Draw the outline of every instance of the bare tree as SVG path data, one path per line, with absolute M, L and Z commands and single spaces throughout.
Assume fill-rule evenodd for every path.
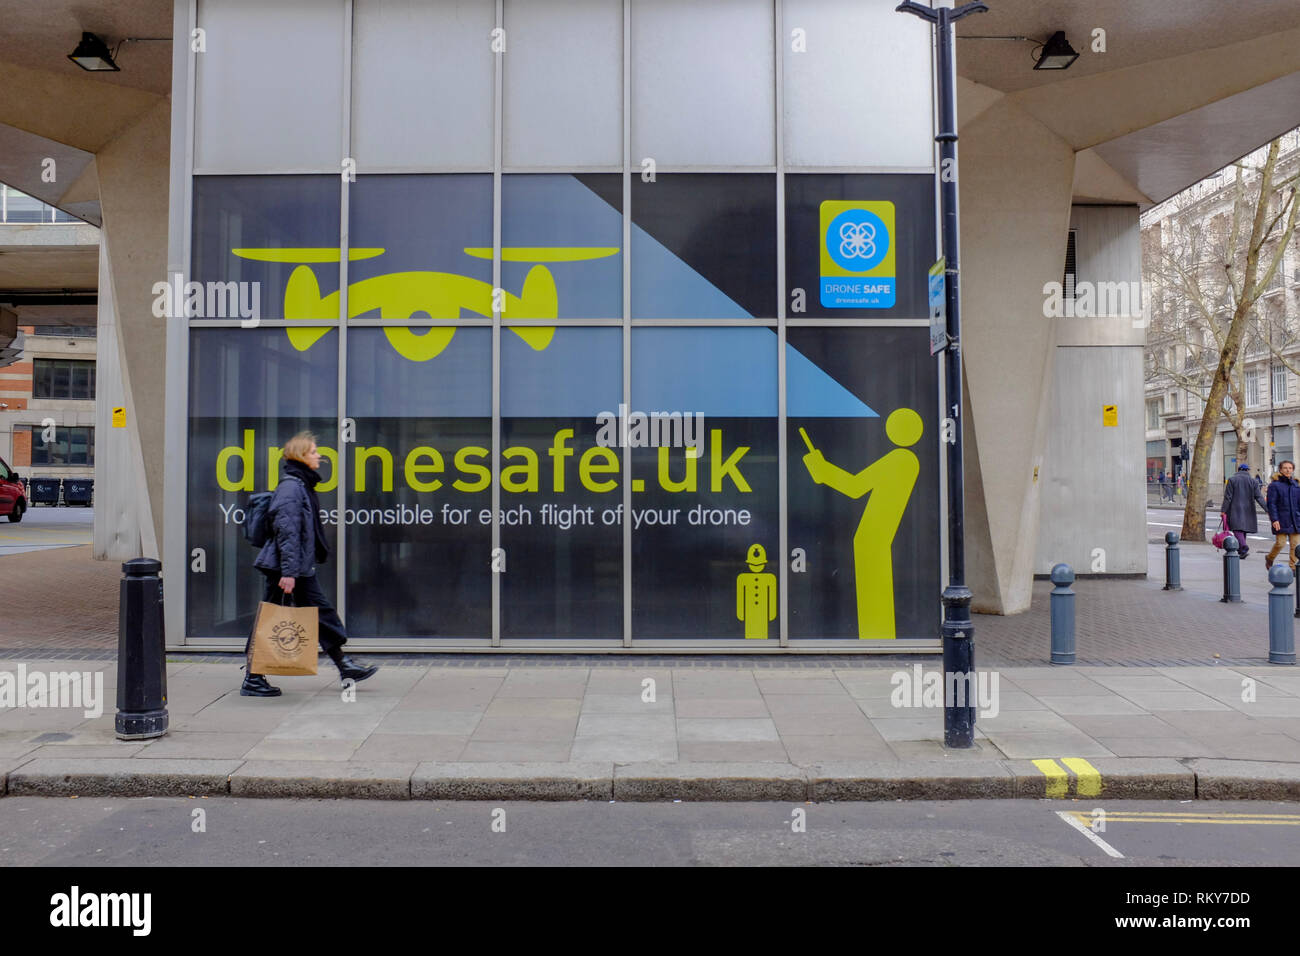
M 1172 342 L 1175 348 L 1156 351 L 1165 359 L 1148 365 L 1148 376 L 1166 379 L 1200 398 L 1205 403 L 1192 454 L 1182 532 L 1183 540 L 1204 541 L 1211 452 L 1217 429 L 1226 414 L 1242 447 L 1254 440 L 1253 422 L 1245 416 L 1242 377 L 1238 364 L 1244 342 L 1269 351 L 1291 370 L 1299 372 L 1281 352 L 1289 343 L 1285 326 L 1281 341 L 1275 340 L 1273 314 L 1261 318 L 1257 304 L 1273 281 L 1295 232 L 1300 205 L 1296 197 L 1297 175 L 1283 176 L 1279 169 L 1280 139 L 1269 144 L 1263 163 L 1257 167 L 1244 160 L 1234 164 L 1236 173 L 1230 204 L 1208 216 L 1170 216 L 1156 249 L 1148 248 L 1148 270 L 1153 276 L 1162 316 L 1179 315 L 1174 321 L 1157 321 L 1151 332 L 1158 342 Z

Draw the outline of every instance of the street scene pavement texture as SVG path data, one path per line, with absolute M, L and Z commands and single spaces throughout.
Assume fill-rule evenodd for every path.
M 900 690 L 922 686 L 914 668 L 938 675 L 938 655 L 871 657 L 556 657 L 441 655 L 372 656 L 382 667 L 376 676 L 346 693 L 327 660 L 317 676 L 273 678 L 285 693 L 274 699 L 240 698 L 241 659 L 232 655 L 172 654 L 168 665 L 170 733 L 150 742 L 122 742 L 114 737 L 117 564 L 90 560 L 87 548 L 72 547 L 0 557 L 8 599 L 0 629 L 0 670 L 99 671 L 104 677 L 104 713 L 88 719 L 79 708 L 0 710 L 0 794 L 191 794 L 469 799 L 857 799 L 1082 796 L 1151 798 L 1300 799 L 1300 671 L 1268 664 L 1267 589 L 1258 555 L 1242 563 L 1244 604 L 1220 604 L 1221 560 L 1208 545 L 1183 545 L 1183 592 L 1162 592 L 1162 578 L 1077 581 L 1078 664 L 1050 666 L 1047 582 L 1036 582 L 1032 610 L 1019 616 L 976 616 L 976 660 L 991 698 L 982 699 L 974 749 L 944 748 L 942 707 Z M 1151 568 L 1163 571 L 1163 546 L 1152 545 Z

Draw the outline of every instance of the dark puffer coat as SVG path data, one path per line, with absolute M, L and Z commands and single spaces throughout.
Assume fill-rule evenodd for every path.
M 254 566 L 264 571 L 279 573 L 282 577 L 303 578 L 316 574 L 316 564 L 327 559 L 329 551 L 323 537 L 318 505 L 315 500 L 314 486 L 320 475 L 302 463 L 290 460 L 285 462 L 284 478 L 277 486 L 268 511 L 272 532 L 254 561 Z
M 1269 518 L 1279 523 L 1281 533 L 1293 534 L 1300 533 L 1300 484 L 1294 477 L 1286 478 L 1279 475 L 1269 486 L 1267 496 Z

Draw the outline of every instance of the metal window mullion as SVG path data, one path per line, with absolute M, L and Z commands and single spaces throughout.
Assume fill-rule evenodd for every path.
M 788 486 L 787 411 L 787 379 L 786 274 L 783 106 L 784 0 L 774 0 L 774 49 L 776 196 L 778 359 L 778 532 L 779 536 L 777 560 L 779 564 L 779 646 L 789 648 L 789 603 L 788 598 L 789 576 Z
M 501 449 L 501 313 L 496 307 L 496 290 L 501 288 L 501 221 L 503 110 L 503 53 L 494 53 L 493 120 L 494 128 L 493 161 L 492 237 L 493 247 L 492 272 L 493 297 L 492 334 L 492 418 L 491 551 L 494 556 L 501 545 L 500 511 L 501 507 L 500 463 Z M 491 646 L 499 648 L 501 641 L 501 575 L 495 569 L 495 558 L 490 557 L 492 610 L 491 619 Z M 495 25 L 504 32 L 504 0 L 495 0 Z
M 623 169 L 622 174 L 622 235 L 623 257 L 622 292 L 623 319 L 622 344 L 622 395 L 625 408 L 631 408 L 631 253 L 630 248 L 631 226 L 631 158 L 630 151 L 631 97 L 631 0 L 623 0 L 622 41 L 623 45 L 622 134 Z M 632 532 L 631 509 L 631 449 L 625 446 L 622 450 L 623 461 L 622 504 L 623 508 L 622 531 L 623 571 L 623 647 L 632 647 Z
M 192 233 L 196 88 L 196 55 L 190 52 L 186 40 L 185 45 L 186 67 L 186 88 L 180 91 L 184 110 L 184 127 L 178 143 L 172 145 L 173 155 L 177 148 L 183 151 L 179 173 L 174 172 L 174 154 L 169 170 L 169 190 L 180 221 L 169 214 L 168 259 L 176 251 L 178 260 L 169 262 L 169 274 L 163 277 L 170 282 L 173 269 L 187 275 L 190 269 Z M 164 473 L 164 523 L 161 556 L 164 562 L 164 580 L 169 569 L 175 569 L 182 575 L 181 582 L 171 589 L 172 600 L 164 603 L 164 639 L 177 646 L 188 643 L 186 624 L 188 617 L 187 515 L 189 490 L 187 478 L 171 470 Z M 164 433 L 167 450 L 179 449 L 189 471 L 189 326 L 183 314 L 166 318 L 166 361 L 169 371 L 165 383 L 168 408 L 164 415 Z M 197 25 L 197 0 L 190 0 L 183 8 L 178 3 L 173 11 L 173 30 L 181 26 L 187 39 Z M 173 48 L 173 72 L 177 52 Z M 172 494 L 168 494 L 170 476 Z
M 338 427 L 336 444 L 338 461 L 336 493 L 338 520 L 336 524 L 336 609 L 341 619 L 347 620 L 347 550 L 346 546 L 347 450 L 343 437 L 347 413 L 347 356 L 348 278 L 350 235 L 350 179 L 340 171 L 339 276 L 338 354 L 337 363 L 337 405 Z M 341 151 L 344 160 L 351 157 L 351 84 L 353 49 L 353 0 L 344 0 L 344 22 Z

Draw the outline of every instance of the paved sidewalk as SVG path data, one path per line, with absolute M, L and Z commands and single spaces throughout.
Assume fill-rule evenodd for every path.
M 0 713 L 0 771 L 9 794 L 211 794 L 461 799 L 865 799 L 987 797 L 1235 798 L 1300 799 L 1300 673 L 1285 667 L 1018 667 L 986 672 L 999 712 L 980 718 L 973 751 L 944 750 L 940 708 L 900 706 L 897 672 L 911 685 L 914 665 L 906 662 L 846 667 L 655 667 L 626 662 L 577 667 L 385 666 L 348 701 L 334 674 L 274 679 L 285 691 L 276 700 L 239 697 L 240 670 L 234 662 L 185 662 L 169 666 L 171 733 L 152 742 L 117 742 L 113 734 L 114 664 L 26 661 L 27 668 L 102 670 L 108 706 L 102 716 L 88 719 L 77 709 L 10 709 Z M 654 681 L 654 702 L 643 699 L 647 678 Z
M 1184 592 L 1163 592 L 1164 545 L 1149 545 L 1149 576 L 1145 579 L 1079 579 L 1076 583 L 1078 664 L 1144 666 L 1229 663 L 1262 664 L 1267 658 L 1266 584 L 1262 556 L 1253 554 L 1240 564 L 1244 604 L 1226 605 L 1218 602 L 1222 589 L 1222 554 L 1209 545 L 1181 545 Z M 0 618 L 0 663 L 34 657 L 113 661 L 116 657 L 119 562 L 94 562 L 88 546 L 0 557 L 0 579 L 5 582 L 4 593 L 22 597 L 7 602 Z M 974 615 L 977 664 L 997 667 L 1046 664 L 1050 647 L 1049 581 L 1036 581 L 1031 610 L 1012 616 Z M 454 655 L 458 663 L 497 667 L 500 658 Z M 430 655 L 430 662 L 444 660 L 444 655 Z

